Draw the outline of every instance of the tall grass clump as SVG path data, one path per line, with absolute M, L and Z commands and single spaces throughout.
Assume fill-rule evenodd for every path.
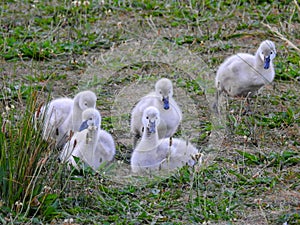
M 41 176 L 43 170 L 52 150 L 51 147 L 44 142 L 41 137 L 40 132 L 35 129 L 33 123 L 34 119 L 34 115 L 37 109 L 38 92 L 30 87 L 25 97 L 19 91 L 17 101 L 2 92 L 1 98 L 4 103 L 3 111 L 0 120 L 1 129 L 0 132 L 0 219 L 4 222 L 3 218 L 7 218 L 10 214 L 10 218 L 25 217 L 37 212 L 40 208 L 42 203 L 41 198 L 45 193 L 44 186 L 45 175 Z

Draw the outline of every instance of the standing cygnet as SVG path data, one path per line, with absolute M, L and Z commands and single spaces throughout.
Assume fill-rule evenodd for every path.
M 159 138 L 171 137 L 176 131 L 182 119 L 182 113 L 179 107 L 173 98 L 173 86 L 171 81 L 166 78 L 162 78 L 156 82 L 155 87 L 155 91 L 143 97 L 133 109 L 131 115 L 131 131 L 134 136 L 134 145 L 135 147 L 138 140 L 142 135 L 143 131 L 142 115 L 145 109 L 150 106 L 154 106 L 159 110 L 160 114 L 160 124 L 158 128 L 158 132 Z
M 82 120 L 82 113 L 85 109 L 90 108 L 95 108 L 97 98 L 95 94 L 91 91 L 82 91 L 75 96 L 74 99 L 66 98 L 62 98 L 56 99 L 52 101 L 46 106 L 42 107 L 38 117 L 42 117 L 44 119 L 43 130 L 43 139 L 48 140 L 49 138 L 55 140 L 57 147 L 62 147 L 66 142 L 67 138 L 71 131 L 78 131 Z M 46 115 L 43 114 L 46 109 Z
M 175 138 L 167 138 L 159 139 L 158 130 L 157 130 L 161 120 L 159 111 L 157 108 L 150 106 L 145 109 L 141 120 L 143 124 L 144 130 L 142 138 L 134 150 L 131 159 L 131 168 L 134 173 L 143 173 L 159 171 L 166 172 L 179 168 L 187 164 L 193 166 L 195 163 L 193 156 L 197 154 L 198 150 L 190 143 L 184 140 L 179 139 Z
M 275 46 L 273 42 L 268 40 L 264 40 L 260 45 L 255 55 L 244 53 L 240 53 L 232 56 L 226 59 L 220 66 L 217 72 L 215 81 L 215 85 L 218 91 L 217 96 L 222 92 L 226 92 L 230 96 L 241 96 L 245 97 L 254 95 L 261 87 L 272 82 L 274 78 L 275 74 L 272 60 L 276 57 L 276 51 Z
M 110 134 L 100 128 L 101 124 L 101 116 L 99 111 L 92 108 L 90 108 L 85 110 L 82 114 L 82 123 L 78 132 L 75 133 L 69 142 L 65 145 L 60 158 L 64 162 L 68 161 L 76 167 L 77 165 L 73 157 L 73 156 L 78 157 L 95 170 L 97 170 L 102 163 L 112 161 L 116 152 L 114 140 Z

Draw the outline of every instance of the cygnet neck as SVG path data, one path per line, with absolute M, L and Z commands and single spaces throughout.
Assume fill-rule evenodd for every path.
M 71 115 L 73 116 L 71 116 L 72 122 L 71 120 L 72 127 L 71 127 L 73 131 L 78 131 L 79 128 L 81 123 L 82 117 L 82 111 L 79 105 L 79 100 L 80 99 L 76 98 L 75 97 L 73 107 L 73 111 Z
M 158 131 L 156 126 L 155 131 L 156 132 L 151 133 L 149 132 L 147 127 L 144 127 L 143 135 L 141 141 L 141 143 L 149 143 L 153 145 L 154 147 L 155 145 L 159 140 Z

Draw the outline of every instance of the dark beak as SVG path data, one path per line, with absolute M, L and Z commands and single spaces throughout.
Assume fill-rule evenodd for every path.
M 149 133 L 155 133 L 156 129 L 156 125 L 154 120 L 154 122 L 149 121 L 149 124 L 148 129 Z
M 162 102 L 163 100 L 164 109 L 167 110 L 169 109 L 169 98 L 167 97 L 163 97 Z
M 264 69 L 268 69 L 270 65 L 270 56 L 266 57 L 265 56 L 264 65 Z
M 86 121 L 83 121 L 79 129 L 79 131 L 80 131 L 84 130 L 88 128 L 88 122 L 87 124 L 88 120 L 84 120 Z

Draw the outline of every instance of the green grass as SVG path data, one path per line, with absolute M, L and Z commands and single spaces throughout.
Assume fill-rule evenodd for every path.
M 32 119 L 32 115 L 36 107 L 36 92 L 35 94 L 31 88 L 27 96 L 31 96 L 32 100 L 28 97 L 26 103 L 25 101 L 26 107 L 24 109 L 23 115 L 20 116 L 15 104 L 7 105 L 0 121 L 2 125 L 2 130 L 0 134 L 1 142 L 0 148 L 1 152 L 0 163 L 1 161 L 1 199 L 5 202 L 6 210 L 10 209 L 17 213 L 25 213 L 25 217 L 27 215 L 32 201 L 38 196 L 42 189 L 43 182 L 39 176 L 44 166 L 47 156 L 47 145 L 41 141 L 38 132 L 34 130 L 31 123 Z M 42 149 L 45 151 L 43 155 Z M 22 204 L 19 208 L 18 204 Z M 20 95 L 24 94 L 19 92 Z
M 262 22 L 277 28 L 282 35 L 299 47 L 299 31 L 300 13 L 294 1 L 166 1 L 103 1 L 91 1 L 86 5 L 76 6 L 70 1 L 7 1 L 0 3 L 0 55 L 1 59 L 0 94 L 0 196 L 0 224 L 19 224 L 26 223 L 39 224 L 62 223 L 66 219 L 73 219 L 76 224 L 203 224 L 207 223 L 218 224 L 300 224 L 299 195 L 300 181 L 299 166 L 300 161 L 299 118 L 299 67 L 300 53 L 263 26 Z M 168 176 L 150 179 L 128 176 L 128 162 L 131 152 L 131 141 L 124 133 L 127 128 L 117 125 L 121 120 L 129 120 L 129 115 L 125 111 L 118 115 L 114 114 L 114 109 L 121 104 L 122 96 L 132 84 L 153 84 L 157 77 L 167 76 L 174 81 L 175 89 L 184 91 L 175 97 L 179 99 L 185 94 L 192 103 L 186 110 L 195 108 L 194 112 L 185 112 L 186 119 L 177 135 L 187 137 L 203 152 L 207 154 L 219 146 L 214 162 L 205 166 L 191 168 L 185 167 Z M 34 112 L 51 97 L 70 96 L 83 89 L 93 89 L 98 95 L 97 105 L 103 116 L 102 127 L 112 133 L 117 143 L 116 159 L 111 166 L 102 168 L 98 174 L 87 168 L 81 171 L 68 171 L 65 166 L 57 162 L 59 151 L 41 139 L 40 131 L 33 129 L 32 121 Z M 213 120 L 209 107 L 209 99 L 213 94 L 212 80 L 219 64 L 228 56 L 237 52 L 254 52 L 260 41 L 269 38 L 276 43 L 277 55 L 274 61 L 276 73 L 274 87 L 268 87 L 248 104 L 244 99 L 226 99 L 224 122 L 220 124 Z M 154 39 L 156 44 L 148 50 L 146 45 L 140 48 L 134 46 L 133 39 L 150 44 Z M 212 144 L 210 136 L 217 130 L 223 133 Z M 166 59 L 179 58 L 169 65 L 163 54 L 169 54 Z M 189 64 L 184 64 L 184 59 L 189 60 Z M 150 61 L 151 57 L 161 61 Z

